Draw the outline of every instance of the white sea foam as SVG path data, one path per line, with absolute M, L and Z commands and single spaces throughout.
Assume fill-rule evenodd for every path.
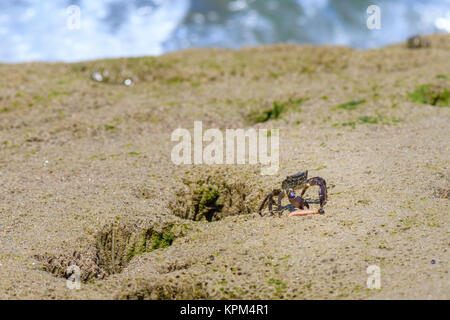
M 2 0 L 0 19 L 0 61 L 13 62 L 36 60 L 57 61 L 73 61 L 109 57 L 152 55 L 158 55 L 164 52 L 163 43 L 167 41 L 188 12 L 190 4 L 189 0 L 164 0 L 157 6 L 144 8 L 138 7 L 133 2 L 106 0 L 100 1 L 82 0 L 76 3 L 81 9 L 80 29 L 71 29 L 66 26 L 68 17 L 66 9 L 70 3 L 66 1 L 53 1 L 29 0 L 22 5 L 14 4 L 7 6 L 5 2 L 13 2 Z
M 216 46 L 235 48 L 242 46 L 282 42 L 347 45 L 358 48 L 373 48 L 404 40 L 411 35 L 438 32 L 450 32 L 450 0 L 431 0 L 426 2 L 419 0 L 393 0 L 380 2 L 381 12 L 381 29 L 373 31 L 366 28 L 366 8 L 372 1 L 353 0 L 341 1 L 333 0 L 209 0 L 54 0 L 50 1 L 34 0 L 0 0 L 0 62 L 17 62 L 37 60 L 48 61 L 75 61 L 110 57 L 156 55 L 182 48 Z M 69 26 L 67 8 L 72 5 L 80 6 L 80 25 Z

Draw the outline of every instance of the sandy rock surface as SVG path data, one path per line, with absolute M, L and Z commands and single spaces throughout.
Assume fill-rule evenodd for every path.
M 408 49 L 405 43 L 366 52 L 347 48 L 283 45 L 246 48 L 237 51 L 213 49 L 189 50 L 157 57 L 119 59 L 65 64 L 36 63 L 0 66 L 0 299 L 180 299 L 184 298 L 353 299 L 450 299 L 449 272 L 450 113 L 449 104 L 450 76 L 450 35 L 429 36 L 431 48 Z M 280 169 L 276 176 L 260 176 L 260 165 L 199 166 L 173 165 L 170 155 L 175 143 L 170 141 L 171 132 L 179 127 L 192 130 L 195 120 L 203 121 L 203 128 L 280 128 Z M 323 215 L 300 217 L 258 216 L 257 207 L 268 192 L 280 186 L 285 176 L 309 169 L 309 176 L 322 176 L 328 183 L 329 199 Z M 81 268 L 81 290 L 70 290 L 66 285 L 67 267 L 74 264 Z M 381 267 L 381 289 L 368 290 L 366 268 L 372 264 Z M 317 208 L 317 188 L 309 188 L 305 198 Z

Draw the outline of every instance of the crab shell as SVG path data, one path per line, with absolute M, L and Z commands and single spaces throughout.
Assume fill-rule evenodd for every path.
M 308 171 L 307 170 L 305 171 L 300 173 L 294 174 L 296 175 L 287 176 L 285 180 L 282 183 L 282 189 L 286 190 L 287 188 L 293 189 L 297 187 L 302 184 L 305 184 L 307 180 L 308 175 Z M 301 181 L 300 183 L 298 182 Z

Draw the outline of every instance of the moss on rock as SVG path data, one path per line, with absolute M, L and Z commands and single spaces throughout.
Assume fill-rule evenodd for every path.
M 426 84 L 420 86 L 413 92 L 408 95 L 412 101 L 439 107 L 450 107 L 450 91 L 448 87 L 443 84 Z
M 256 206 L 255 199 L 248 196 L 252 193 L 248 179 L 244 176 L 240 175 L 225 177 L 223 172 L 217 170 L 217 172 L 194 175 L 186 179 L 182 188 L 176 192 L 174 201 L 170 202 L 170 207 L 174 215 L 187 219 L 198 221 L 202 220 L 215 221 L 227 216 L 243 214 L 248 214 L 255 210 Z

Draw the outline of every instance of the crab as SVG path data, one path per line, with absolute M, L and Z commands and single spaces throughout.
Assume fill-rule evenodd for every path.
M 427 48 L 431 46 L 431 44 L 429 40 L 422 37 L 418 35 L 416 35 L 409 38 L 408 37 L 407 43 L 407 47 L 410 49 L 414 49 Z
M 309 209 L 309 205 L 307 201 L 302 198 L 308 188 L 312 186 L 319 186 L 319 199 L 320 207 L 318 210 L 319 213 L 324 213 L 323 207 L 327 201 L 327 190 L 326 181 L 320 177 L 315 177 L 308 179 L 308 171 L 304 171 L 293 175 L 287 176 L 283 181 L 281 185 L 281 189 L 273 189 L 264 199 L 259 209 L 259 213 L 262 217 L 262 211 L 267 203 L 268 208 L 272 216 L 273 214 L 273 205 L 277 203 L 277 211 L 281 214 L 282 210 L 281 201 L 287 193 L 290 203 L 295 207 L 301 209 L 305 207 Z M 295 189 L 302 189 L 300 196 L 296 196 Z M 277 201 L 273 200 L 276 196 Z

